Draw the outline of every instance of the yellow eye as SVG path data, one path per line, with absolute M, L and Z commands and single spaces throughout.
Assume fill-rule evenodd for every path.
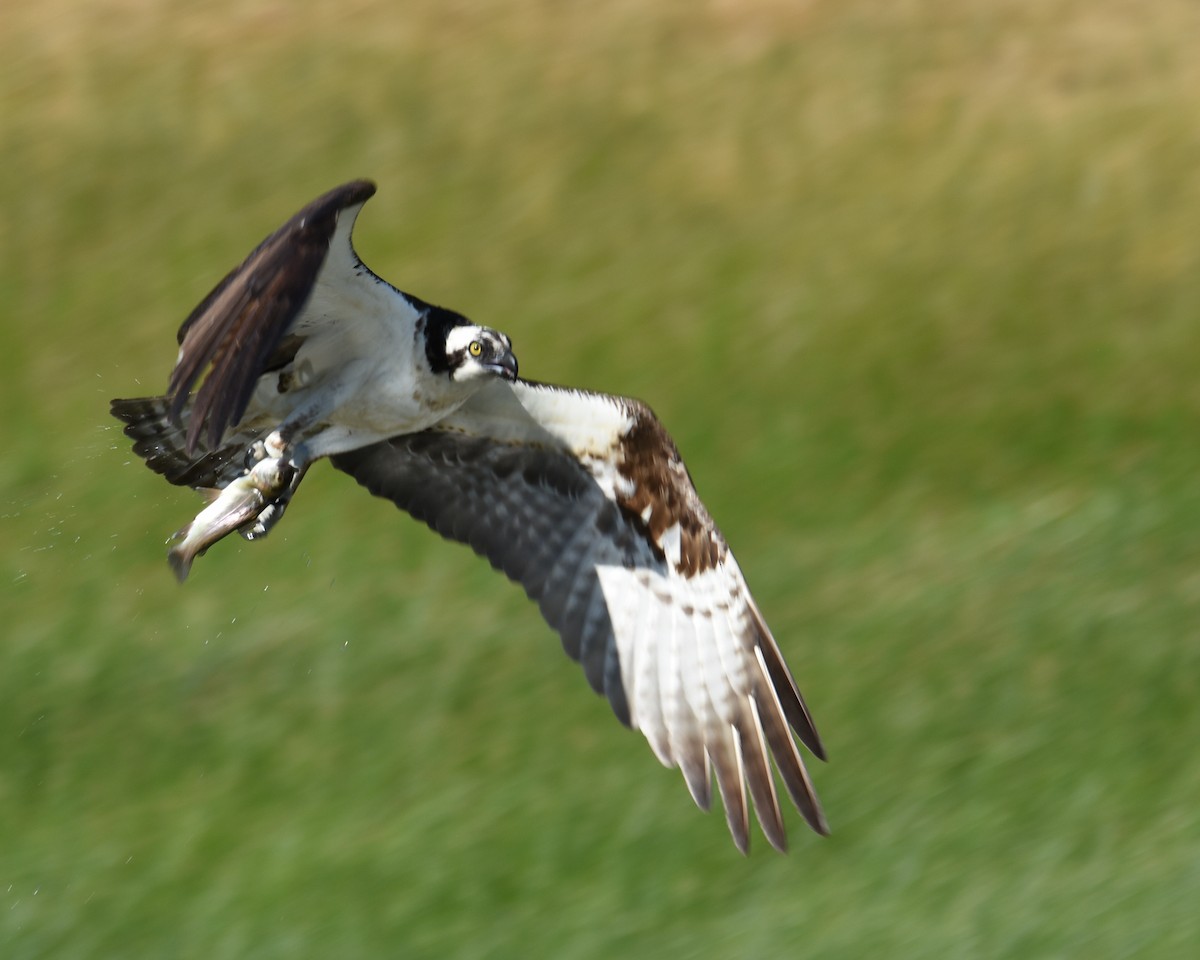
M 483 351 L 483 347 L 480 341 L 476 340 L 471 342 L 468 348 L 469 352 L 472 357 L 479 357 Z

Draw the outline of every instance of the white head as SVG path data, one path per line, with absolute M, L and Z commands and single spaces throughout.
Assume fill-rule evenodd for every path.
M 499 377 L 511 381 L 517 378 L 517 361 L 512 352 L 510 340 L 506 335 L 492 329 L 471 324 L 452 327 L 446 336 L 445 351 L 451 380 L 461 383 L 484 377 Z
M 453 382 L 463 384 L 495 377 L 511 381 L 517 378 L 518 366 L 508 337 L 499 331 L 473 324 L 460 314 L 438 307 L 429 307 L 422 314 L 427 359 L 433 374 L 444 374 Z

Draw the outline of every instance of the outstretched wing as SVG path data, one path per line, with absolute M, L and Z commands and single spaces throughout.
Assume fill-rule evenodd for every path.
M 697 495 L 673 443 L 651 410 L 636 401 L 521 382 L 491 384 L 438 427 L 332 457 L 334 464 L 378 496 L 388 498 L 445 537 L 466 543 L 526 590 L 596 691 L 606 695 L 619 719 L 643 733 L 664 765 L 679 766 L 698 806 L 708 809 L 714 772 L 735 844 L 748 849 L 747 787 L 767 839 L 781 851 L 787 839 L 770 766 L 772 758 L 795 805 L 816 832 L 829 830 L 791 731 L 822 760 L 825 752 L 802 698 L 728 548 Z
M 193 400 L 187 431 L 187 452 L 194 452 L 206 424 L 208 449 L 219 449 L 224 431 L 243 416 L 257 381 L 281 347 L 286 347 L 285 337 L 314 289 L 340 220 L 344 223 L 338 239 L 349 248 L 351 228 L 359 207 L 376 191 L 373 182 L 359 179 L 333 189 L 306 206 L 260 244 L 239 266 L 229 273 L 192 312 L 178 331 L 179 355 L 168 385 L 171 419 L 179 423 L 193 386 L 208 369 L 208 375 Z M 338 264 L 355 262 L 352 252 L 349 261 L 339 257 Z

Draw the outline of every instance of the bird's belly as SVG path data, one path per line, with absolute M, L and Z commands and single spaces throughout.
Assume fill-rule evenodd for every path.
M 437 389 L 437 384 L 424 383 L 411 373 L 408 356 L 397 350 L 381 349 L 372 354 L 362 349 L 348 349 L 354 338 L 346 337 L 340 340 L 312 337 L 301 347 L 294 360 L 285 370 L 262 377 L 248 413 L 262 422 L 294 423 L 317 455 L 328 455 L 430 427 L 457 409 L 466 399 L 465 391 Z
M 433 425 L 462 405 L 466 397 L 450 396 L 432 396 L 411 381 L 405 382 L 387 375 L 371 377 L 356 390 L 346 396 L 331 419 L 348 427 L 371 431 L 387 436 L 418 431 Z
M 348 429 L 372 433 L 384 437 L 416 432 L 432 425 L 444 416 L 422 408 L 416 403 L 388 402 L 388 398 L 372 397 L 343 405 L 329 418 L 331 422 Z

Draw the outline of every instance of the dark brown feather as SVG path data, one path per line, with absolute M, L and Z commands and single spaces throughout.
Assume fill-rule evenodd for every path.
M 784 714 L 802 742 L 821 760 L 827 760 L 826 751 L 811 716 L 795 681 L 791 674 L 773 637 L 755 606 L 751 602 L 750 610 L 758 636 L 758 646 L 761 650 L 773 689 L 778 697 Z
M 111 414 L 126 424 L 123 433 L 133 441 L 133 452 L 143 458 L 150 469 L 163 476 L 172 484 L 200 489 L 221 488 L 242 474 L 247 447 L 262 435 L 262 428 L 241 428 L 216 450 L 209 450 L 202 441 L 191 454 L 186 451 L 187 442 L 184 429 L 169 418 L 169 397 L 149 397 L 128 399 L 116 399 L 111 402 Z
M 727 547 L 695 491 L 691 478 L 672 439 L 655 415 L 642 404 L 630 401 L 635 422 L 618 448 L 619 457 L 618 472 L 633 483 L 633 493 L 627 497 L 618 497 L 617 503 L 661 550 L 663 534 L 673 526 L 679 524 L 681 548 L 676 571 L 688 578 L 718 566 L 727 552 Z M 641 518 L 648 507 L 651 511 L 647 520 Z
M 361 179 L 340 186 L 313 201 L 262 242 L 239 266 L 229 273 L 190 314 L 179 330 L 180 356 L 168 384 L 171 417 L 178 423 L 194 384 L 209 371 L 194 400 L 187 432 L 187 452 L 194 452 L 204 432 L 209 449 L 218 448 L 225 430 L 243 416 L 259 376 L 267 369 L 289 329 L 308 300 L 325 257 L 341 211 L 366 201 L 375 191 L 375 184 Z
M 755 702 L 765 738 L 792 801 L 815 832 L 822 835 L 828 835 L 829 829 L 814 789 L 809 779 L 781 709 L 779 699 L 764 666 L 763 676 L 756 685 Z

